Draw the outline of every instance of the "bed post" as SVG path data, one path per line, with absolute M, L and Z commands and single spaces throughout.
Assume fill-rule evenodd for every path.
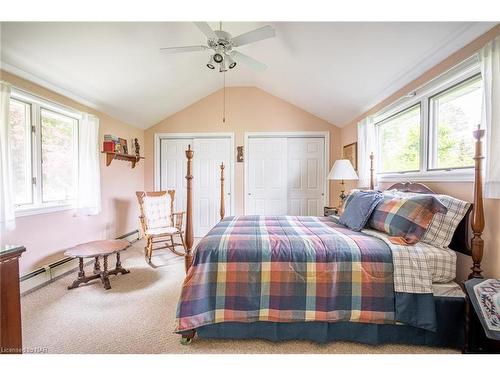
M 473 265 L 471 269 L 472 271 L 468 278 L 482 278 L 481 260 L 483 256 L 484 242 L 481 236 L 485 227 L 485 223 L 483 205 L 482 172 L 482 161 L 484 158 L 482 154 L 482 138 L 484 135 L 485 131 L 480 129 L 480 124 L 477 130 L 473 132 L 475 140 L 475 154 L 474 158 L 475 162 L 475 172 L 473 209 L 472 213 L 471 226 L 473 233 L 471 244 Z
M 187 173 L 186 177 L 187 187 L 187 194 L 186 221 L 185 240 L 186 246 L 185 261 L 185 265 L 186 273 L 191 265 L 192 259 L 193 234 L 192 211 L 192 181 L 193 177 L 192 172 L 192 160 L 194 153 L 191 149 L 191 145 L 190 144 L 185 152 L 187 159 Z
M 222 221 L 225 215 L 225 208 L 224 189 L 224 169 L 225 167 L 223 161 L 220 166 L 220 181 L 221 185 L 220 194 L 220 218 Z
M 370 157 L 370 190 L 374 190 L 374 156 L 373 152 L 372 152 L 369 157 Z

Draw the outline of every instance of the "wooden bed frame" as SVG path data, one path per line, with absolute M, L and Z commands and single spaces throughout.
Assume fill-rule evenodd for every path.
M 475 164 L 474 194 L 472 206 L 459 224 L 455 232 L 449 247 L 453 250 L 471 256 L 473 264 L 468 278 L 481 278 L 482 274 L 481 263 L 483 255 L 484 243 L 482 236 L 485 224 L 483 205 L 482 180 L 482 161 L 484 157 L 482 154 L 482 139 L 485 131 L 478 128 L 473 134 L 475 141 L 475 154 L 474 158 Z M 193 176 L 192 173 L 192 161 L 194 153 L 189 144 L 188 150 L 185 151 L 187 159 L 187 196 L 186 219 L 185 241 L 187 249 L 185 255 L 185 267 L 187 272 L 191 264 L 193 256 L 192 249 L 194 240 L 193 233 L 192 185 Z M 436 194 L 431 189 L 420 183 L 405 182 L 394 184 L 388 188 L 408 192 Z M 222 221 L 225 215 L 224 196 L 224 165 L 223 162 L 220 166 L 221 197 L 220 195 L 220 216 Z M 372 152 L 370 156 L 370 189 L 374 190 L 374 156 Z M 469 228 L 472 228 L 472 239 L 470 239 L 470 233 Z

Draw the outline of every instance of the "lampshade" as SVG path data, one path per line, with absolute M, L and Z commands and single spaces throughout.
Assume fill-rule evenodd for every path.
M 351 163 L 348 159 L 338 159 L 334 164 L 327 178 L 331 180 L 357 180 L 358 176 L 353 167 Z

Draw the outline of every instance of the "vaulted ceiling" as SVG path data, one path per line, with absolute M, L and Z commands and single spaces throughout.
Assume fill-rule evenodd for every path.
M 206 39 L 193 23 L 166 22 L 162 23 L 31 23 L 15 22 L 1 24 L 1 51 L 2 69 L 32 80 L 137 127 L 147 128 L 205 96 L 221 88 L 223 74 L 205 67 L 209 57 L 209 51 L 170 55 L 160 53 L 159 47 L 205 44 Z M 271 24 L 276 30 L 276 37 L 240 47 L 239 50 L 267 64 L 269 69 L 258 74 L 241 64 L 226 74 L 227 86 L 255 86 L 284 99 L 335 125 L 344 125 L 495 25 L 494 23 L 460 22 L 420 23 L 316 23 L 284 22 Z M 223 22 L 223 29 L 235 36 L 266 24 Z M 217 29 L 218 23 L 211 23 L 212 28 Z

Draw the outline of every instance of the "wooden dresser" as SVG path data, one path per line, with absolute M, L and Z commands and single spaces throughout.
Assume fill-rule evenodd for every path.
M 22 353 L 21 309 L 20 296 L 19 261 L 20 256 L 26 249 L 22 246 L 5 246 L 0 248 L 0 354 L 18 354 Z

